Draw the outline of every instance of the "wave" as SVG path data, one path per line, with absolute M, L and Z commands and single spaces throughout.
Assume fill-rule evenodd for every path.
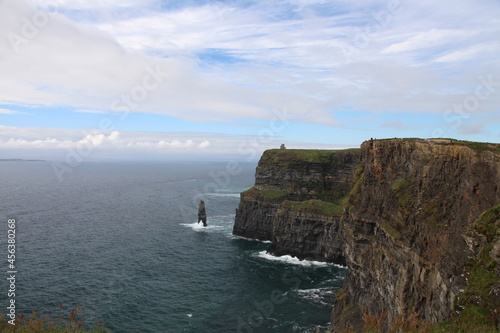
M 331 266 L 336 264 L 334 264 L 325 262 L 315 261 L 301 260 L 295 257 L 289 255 L 285 255 L 277 257 L 267 253 L 267 251 L 261 251 L 256 254 L 256 256 L 267 260 L 282 262 L 282 263 L 298 265 L 310 267 L 326 267 Z
M 331 306 L 332 304 L 331 299 L 332 295 L 336 293 L 334 289 L 330 287 L 324 288 L 301 289 L 296 291 L 299 296 L 300 297 L 309 301 L 326 306 Z
M 210 196 L 225 197 L 233 197 L 238 198 L 240 197 L 240 193 L 207 193 L 206 196 Z
M 263 243 L 267 244 L 271 244 L 272 242 L 273 241 L 266 240 L 262 240 L 250 238 L 245 237 L 237 235 L 232 235 L 232 238 L 237 239 L 241 239 L 249 241 L 254 241 Z
M 208 232 L 215 231 L 220 231 L 225 229 L 225 227 L 224 226 L 214 225 L 210 225 L 210 224 L 205 227 L 204 228 L 203 223 L 199 223 L 195 222 L 196 223 L 192 223 L 188 224 L 189 223 L 181 224 L 181 225 L 192 229 L 195 231 L 200 232 L 204 231 Z

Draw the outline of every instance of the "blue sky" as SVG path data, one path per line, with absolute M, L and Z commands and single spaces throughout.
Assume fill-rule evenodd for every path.
M 500 142 L 500 0 L 471 1 L 348 0 L 188 1 L 129 0 L 0 0 L 0 158 L 41 158 L 62 160 L 73 151 L 85 149 L 87 159 L 256 159 L 263 150 L 285 143 L 291 148 L 337 148 L 356 147 L 369 138 L 399 137 L 452 137 L 466 140 Z

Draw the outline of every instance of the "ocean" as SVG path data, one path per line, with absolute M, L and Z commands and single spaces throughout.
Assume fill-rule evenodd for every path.
M 4 275 L 0 288 L 0 306 L 6 310 L 11 299 L 15 299 L 16 314 L 51 313 L 53 317 L 81 306 L 88 327 L 100 321 L 113 332 L 315 332 L 317 327 L 328 327 L 333 296 L 340 286 L 346 269 L 332 264 L 300 261 L 288 256 L 277 258 L 266 254 L 267 243 L 232 236 L 232 228 L 240 193 L 254 184 L 255 164 L 247 163 L 234 164 L 209 162 L 84 162 L 58 180 L 50 162 L 0 162 L 0 217 L 3 221 L 0 244 L 1 269 Z M 9 297 L 7 232 L 9 219 L 15 219 L 16 262 L 15 297 Z M 209 227 L 197 223 L 197 209 L 200 198 L 205 201 Z

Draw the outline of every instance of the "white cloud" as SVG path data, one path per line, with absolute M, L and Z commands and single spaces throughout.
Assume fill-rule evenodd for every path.
M 241 18 L 241 14 L 232 19 L 228 16 L 229 24 L 217 26 L 218 15 L 226 15 L 224 10 L 215 12 L 212 5 L 193 10 L 182 10 L 167 14 L 113 23 L 112 29 L 102 25 L 100 30 L 88 24 L 71 22 L 61 14 L 51 17 L 33 38 L 28 38 L 22 43 L 13 45 L 6 39 L 0 40 L 0 55 L 6 60 L 0 64 L 1 78 L 0 103 L 4 101 L 26 105 L 53 106 L 70 105 L 84 112 L 91 110 L 113 111 L 116 102 L 144 87 L 144 81 L 150 84 L 144 98 L 135 98 L 129 111 L 163 114 L 194 121 L 228 121 L 232 119 L 269 119 L 270 109 L 288 106 L 297 110 L 308 109 L 311 104 L 317 103 L 317 99 L 294 89 L 288 91 L 271 87 L 276 79 L 269 75 L 263 85 L 256 85 L 254 74 L 244 79 L 235 75 L 201 70 L 193 52 L 209 46 L 211 42 L 215 46 L 230 42 L 233 47 L 242 44 L 234 39 L 241 38 L 232 31 L 236 28 L 240 34 L 246 29 L 255 30 L 258 24 L 254 23 L 247 27 L 242 23 L 239 29 L 236 20 Z M 0 4 L 0 31 L 22 36 L 23 26 L 14 18 L 24 17 L 30 19 L 36 11 L 22 1 L 6 0 Z M 151 38 L 155 44 L 148 46 L 148 50 L 167 52 L 168 58 L 155 57 L 130 51 L 129 45 L 120 45 L 121 29 L 136 29 L 124 31 L 125 35 L 131 34 L 139 38 Z M 329 119 L 327 110 L 322 106 L 311 111 L 312 116 L 302 119 L 313 123 L 316 119 Z M 147 68 L 158 69 L 164 73 L 157 85 L 153 80 L 147 78 L 150 73 Z M 265 41 L 260 47 L 281 45 Z M 188 24 L 195 25 L 188 30 L 181 30 Z M 253 15 L 244 20 L 249 24 Z M 186 47 L 188 51 L 177 52 Z M 278 85 L 287 85 L 285 80 Z M 175 45 L 165 49 L 164 45 Z
M 173 133 L 153 132 L 134 132 L 118 131 L 108 132 L 35 128 L 19 128 L 0 125 L 0 156 L 12 158 L 32 158 L 58 160 L 65 160 L 68 155 L 80 154 L 83 160 L 116 159 L 147 159 L 152 160 L 177 158 L 223 160 L 232 159 L 246 161 L 257 161 L 265 149 L 276 148 L 283 142 L 269 138 L 263 138 L 259 136 L 235 136 L 212 133 L 177 132 Z M 305 145 L 295 141 L 287 141 L 287 146 L 297 148 L 331 148 L 331 146 L 310 143 Z
M 167 115 L 194 122 L 229 123 L 236 121 L 273 119 L 272 110 L 286 109 L 296 117 L 292 121 L 342 126 L 341 122 L 331 117 L 337 109 L 345 109 L 372 113 L 375 117 L 382 113 L 442 113 L 474 92 L 479 76 L 492 74 L 497 82 L 500 77 L 499 43 L 500 27 L 500 5 L 495 1 L 405 1 L 396 13 L 388 13 L 388 0 L 355 2 L 344 0 L 329 1 L 323 0 L 252 1 L 243 6 L 238 2 L 214 2 L 197 5 L 192 2 L 177 2 L 169 8 L 160 8 L 158 1 L 123 0 L 58 0 L 57 13 L 38 32 L 17 45 L 17 54 L 8 38 L 0 39 L 0 87 L 0 105 L 19 105 L 42 109 L 46 107 L 68 107 L 81 113 L 113 113 L 113 106 L 125 96 L 145 92 L 144 97 L 129 104 L 130 111 Z M 26 0 L 5 0 L 0 3 L 0 33 L 22 35 L 24 18 L 30 20 L 36 11 Z M 157 147 L 162 140 L 165 148 L 203 149 L 212 151 L 220 146 L 212 138 L 194 137 L 144 139 L 126 143 L 120 149 L 140 142 L 145 147 Z M 157 87 L 144 90 L 148 69 L 158 67 L 166 73 Z M 474 113 L 498 112 L 498 95 L 492 96 Z M 97 142 L 101 148 L 109 143 L 107 138 L 93 137 L 86 142 Z M 45 0 L 31 0 L 43 9 Z M 403 116 L 399 125 L 408 126 Z M 54 137 L 48 135 L 33 141 Z M 345 46 L 353 53 L 346 55 Z M 85 136 L 68 140 L 84 140 Z M 125 139 L 119 136 L 115 144 Z
M 69 10 L 91 10 L 107 8 L 132 8 L 138 6 L 142 6 L 154 3 L 153 1 L 147 0 L 123 0 L 119 1 L 113 0 L 29 0 L 34 4 L 43 8 L 57 8 Z
M 467 31 L 454 30 L 432 29 L 431 30 L 422 32 L 416 35 L 411 37 L 405 41 L 393 44 L 382 50 L 382 53 L 392 53 L 410 51 L 437 46 L 441 46 L 450 42 L 450 40 L 454 40 L 458 37 L 463 37 L 471 34 Z
M 199 145 L 200 148 L 206 148 L 210 147 L 210 141 L 206 140 L 207 141 L 204 141 L 201 143 Z
M 25 115 L 29 113 L 17 111 L 1 108 L 0 109 L 0 114 L 23 114 Z
M 445 55 L 434 60 L 436 62 L 444 62 L 442 63 L 451 62 L 461 62 L 478 59 L 489 55 L 492 57 L 497 57 L 500 52 L 500 43 L 485 43 L 473 46 L 456 51 L 451 52 Z
M 75 112 L 80 113 L 99 114 L 106 114 L 110 113 L 105 111 L 99 110 L 83 109 L 78 109 L 80 110 L 75 110 Z
M 67 149 L 104 150 L 129 150 L 134 152 L 143 149 L 160 154 L 164 154 L 189 152 L 194 153 L 201 149 L 210 147 L 210 142 L 195 134 L 185 133 L 176 134 L 172 133 L 123 132 L 115 131 L 110 132 L 71 130 L 50 130 L 38 128 L 20 128 L 4 126 L 0 126 L 0 149 L 23 149 L 42 148 L 48 150 L 53 149 L 62 151 Z M 48 132 L 53 134 L 47 137 Z M 195 138 L 189 138 L 190 135 Z
M 133 133 L 128 135 L 123 136 L 117 131 L 113 131 L 109 133 L 102 133 L 95 131 L 88 133 L 86 131 L 73 131 L 74 139 L 64 139 L 49 137 L 36 139 L 16 138 L 8 138 L 4 135 L 0 137 L 0 148 L 14 149 L 21 148 L 30 148 L 34 147 L 51 149 L 58 148 L 71 148 L 75 149 L 85 147 L 85 149 L 102 148 L 114 149 L 125 148 L 149 148 L 160 152 L 165 149 L 171 149 L 180 150 L 190 148 L 195 148 L 195 144 L 194 140 L 190 139 L 181 140 L 175 139 L 169 141 L 157 139 L 162 134 L 149 135 L 146 140 Z M 203 148 L 207 147 L 207 141 L 203 141 L 197 146 Z M 74 137 L 79 134 L 83 134 L 80 139 Z M 23 129 L 19 129 L 19 134 L 23 133 Z M 172 136 L 169 134 L 164 134 L 164 136 Z
M 184 142 L 182 142 L 178 140 L 173 140 L 172 142 L 162 141 L 161 141 L 157 144 L 161 147 L 181 148 L 188 148 L 193 146 L 193 140 L 187 140 Z

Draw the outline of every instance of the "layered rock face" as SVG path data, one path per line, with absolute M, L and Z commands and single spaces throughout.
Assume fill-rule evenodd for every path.
M 273 221 L 272 243 L 267 252 L 277 256 L 286 255 L 291 255 L 301 259 L 330 262 L 343 265 L 347 264 L 342 249 L 344 239 L 339 216 L 334 214 L 329 214 L 313 208 L 299 209 L 285 203 L 283 207 L 279 208 Z
M 337 297 L 332 318 L 332 327 L 339 329 L 349 326 L 360 329 L 362 314 L 379 314 L 387 311 L 389 319 L 399 315 L 417 312 L 427 321 L 436 322 L 448 319 L 453 310 L 455 297 L 467 286 L 465 271 L 467 259 L 477 256 L 483 238 L 473 230 L 473 224 L 481 213 L 491 208 L 500 201 L 500 154 L 486 149 L 486 145 L 451 144 L 421 140 L 395 140 L 370 141 L 363 143 L 361 161 L 355 177 L 355 184 L 346 202 L 343 228 L 345 235 L 344 252 L 349 268 L 344 281 L 343 288 Z
M 254 187 L 242 193 L 239 206 L 236 212 L 235 224 L 233 230 L 233 234 L 243 237 L 264 240 L 275 240 L 271 252 L 278 254 L 291 253 L 301 258 L 317 256 L 331 259 L 332 255 L 325 255 L 323 250 L 314 250 L 312 245 L 298 245 L 299 241 L 304 239 L 305 232 L 313 238 L 323 235 L 331 238 L 330 232 L 335 232 L 339 227 L 330 225 L 339 221 L 338 217 L 334 218 L 328 214 L 332 210 L 338 209 L 341 198 L 345 196 L 352 186 L 353 177 L 355 168 L 359 161 L 359 149 L 335 151 L 303 150 L 280 150 L 276 149 L 266 151 L 259 162 L 256 171 L 256 179 Z M 298 207 L 297 202 L 306 202 L 305 207 Z M 308 207 L 309 215 L 299 213 L 304 210 Z M 318 221 L 318 225 L 311 227 L 311 221 Z M 318 244 L 318 248 L 324 245 Z
M 379 315 L 386 312 L 389 320 L 403 314 L 419 313 L 421 318 L 430 322 L 446 321 L 457 309 L 457 300 L 463 299 L 473 281 L 470 271 L 471 263 L 481 255 L 485 262 L 484 276 L 490 279 L 487 296 L 495 300 L 485 308 L 497 307 L 500 318 L 500 288 L 497 265 L 500 260 L 500 243 L 499 228 L 500 206 L 493 207 L 500 202 L 500 145 L 460 142 L 445 140 L 392 139 L 365 141 L 359 150 L 336 151 L 271 150 L 265 152 L 257 168 L 255 187 L 241 194 L 233 234 L 272 241 L 269 251 L 276 255 L 290 254 L 302 259 L 313 259 L 345 264 L 349 267 L 342 288 L 336 297 L 332 319 L 332 330 L 338 332 L 350 326 L 358 331 L 362 328 L 364 314 Z M 478 229 L 477 220 L 489 220 Z M 485 313 L 494 317 L 494 309 Z M 488 219 L 481 214 L 489 210 Z

